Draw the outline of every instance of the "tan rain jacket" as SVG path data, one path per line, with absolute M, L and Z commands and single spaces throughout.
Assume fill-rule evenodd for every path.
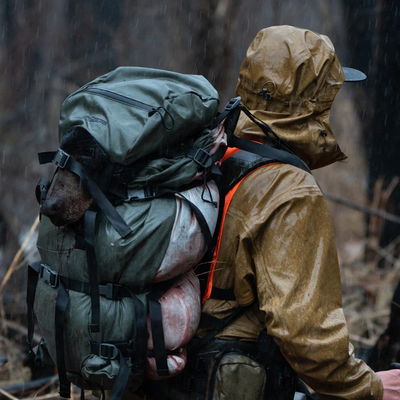
M 203 311 L 219 318 L 227 317 L 236 307 L 253 304 L 252 308 L 225 329 L 218 337 L 229 339 L 255 340 L 264 326 L 279 346 L 283 355 L 302 379 L 325 399 L 381 399 L 383 391 L 381 380 L 364 362 L 354 357 L 354 348 L 349 342 L 348 331 L 342 308 L 340 275 L 334 238 L 327 206 L 323 196 L 313 176 L 293 166 L 280 164 L 262 167 L 246 177 L 235 194 L 227 212 L 213 286 L 224 289 L 233 288 L 237 301 L 206 300 Z M 236 93 L 241 96 L 245 105 L 258 117 L 264 121 L 313 169 L 347 159 L 339 147 L 329 125 L 329 112 L 335 96 L 344 81 L 344 76 L 332 44 L 327 37 L 310 31 L 287 26 L 266 28 L 257 35 L 250 47 L 241 68 Z M 237 133 L 245 138 L 266 142 L 266 136 L 244 115 L 239 122 Z M 206 330 L 201 326 L 198 335 L 203 336 Z

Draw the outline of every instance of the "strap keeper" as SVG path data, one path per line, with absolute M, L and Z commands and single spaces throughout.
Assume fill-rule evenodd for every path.
M 100 325 L 98 324 L 92 324 L 88 325 L 90 326 L 90 332 L 93 333 L 99 333 L 100 331 Z
M 117 358 L 119 354 L 119 350 L 118 350 L 117 346 L 114 345 L 109 343 L 100 343 L 92 341 L 90 342 L 91 350 L 92 354 L 96 355 L 106 360 L 112 360 Z
M 63 169 L 66 165 L 68 162 L 71 156 L 59 148 L 52 161 L 56 166 Z
M 143 200 L 152 199 L 156 197 L 157 196 L 156 191 L 152 188 L 147 186 L 142 189 L 131 189 L 127 190 L 128 200 Z
M 238 106 L 241 102 L 241 97 L 236 97 L 234 98 L 233 98 L 226 104 L 225 109 L 226 111 L 230 111 Z
M 187 152 L 187 156 L 192 159 L 197 164 L 201 167 L 205 169 L 209 169 L 212 165 L 213 164 L 211 155 L 203 149 L 201 148 L 193 147 Z
M 104 359 L 108 360 L 112 360 L 117 358 L 119 353 L 118 349 L 115 345 L 104 343 L 100 343 L 99 348 L 99 356 Z
M 57 288 L 59 284 L 59 274 L 51 270 L 46 266 L 42 264 L 39 271 L 39 277 L 43 279 L 45 283 L 52 287 L 53 288 Z

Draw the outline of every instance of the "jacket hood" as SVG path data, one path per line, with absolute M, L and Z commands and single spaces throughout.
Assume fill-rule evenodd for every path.
M 341 150 L 332 131 L 329 121 L 330 111 L 334 99 L 344 80 L 344 74 L 335 52 L 334 46 L 328 37 L 308 30 L 289 26 L 276 26 L 261 30 L 250 45 L 240 69 L 240 74 L 235 95 L 241 96 L 243 104 L 257 117 L 269 125 L 279 138 L 283 139 L 304 162 L 312 169 L 320 168 L 338 161 L 345 162 L 348 158 Z M 237 128 L 239 136 L 265 143 L 269 140 L 256 125 L 242 113 Z

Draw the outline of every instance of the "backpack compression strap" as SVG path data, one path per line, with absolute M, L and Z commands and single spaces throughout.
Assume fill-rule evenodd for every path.
M 129 376 L 129 368 L 131 367 L 133 376 L 141 376 L 146 366 L 146 357 L 155 357 L 158 376 L 168 376 L 167 351 L 165 347 L 162 325 L 162 319 L 160 299 L 164 295 L 171 285 L 173 280 L 163 282 L 146 286 L 147 287 L 114 284 L 98 285 L 96 291 L 105 298 L 118 301 L 124 298 L 131 298 L 134 304 L 136 317 L 136 327 L 131 338 L 125 340 L 102 342 L 90 341 L 91 353 L 109 361 L 116 359 L 121 363 L 110 400 L 119 400 L 123 395 Z M 32 352 L 34 325 L 34 314 L 33 305 L 35 300 L 36 286 L 39 279 L 57 291 L 57 297 L 55 317 L 56 357 L 59 372 L 60 394 L 64 397 L 70 397 L 70 385 L 66 373 L 64 339 L 66 312 L 69 301 L 69 291 L 73 291 L 93 295 L 93 283 L 75 280 L 59 274 L 46 265 L 39 262 L 34 262 L 28 266 L 27 314 L 28 324 L 28 343 Z M 149 311 L 153 336 L 154 350 L 150 356 L 147 347 L 147 315 Z M 128 366 L 126 359 L 130 359 Z
M 119 214 L 93 179 L 88 171 L 85 167 L 62 150 L 58 149 L 57 151 L 39 153 L 39 163 L 44 164 L 52 162 L 57 165 L 58 168 L 66 169 L 77 175 L 88 190 L 101 210 L 103 211 L 107 218 L 121 236 L 123 238 L 129 235 L 132 231 Z

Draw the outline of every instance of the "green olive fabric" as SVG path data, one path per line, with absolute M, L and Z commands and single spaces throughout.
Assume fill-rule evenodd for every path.
M 176 202 L 174 197 L 135 203 L 126 203 L 117 207 L 118 212 L 134 232 L 123 240 L 103 214 L 98 216 L 95 243 L 100 285 L 108 283 L 146 285 L 153 280 L 161 264 L 168 246 L 176 212 Z M 64 345 L 66 360 L 66 367 L 71 381 L 81 387 L 91 388 L 102 385 L 105 389 L 111 389 L 119 368 L 119 362 L 115 360 L 109 361 L 91 354 L 89 339 L 106 342 L 131 338 L 135 327 L 135 309 L 130 298 L 115 301 L 100 297 L 101 321 L 101 333 L 95 334 L 89 332 L 91 320 L 91 296 L 70 290 L 65 325 Z M 62 227 L 55 227 L 46 216 L 42 216 L 40 225 L 37 245 L 43 263 L 47 265 L 54 271 L 72 279 L 89 282 L 88 267 L 85 251 L 75 248 L 76 232 L 68 226 Z M 53 361 L 57 360 L 54 329 L 55 323 L 55 307 L 58 289 L 50 287 L 39 278 L 37 286 L 35 301 L 35 311 L 41 331 Z M 90 381 L 90 385 L 84 383 L 85 378 Z M 157 251 L 153 251 L 156 244 Z
M 188 143 L 208 151 L 212 144 L 212 134 L 208 128 L 216 115 L 219 103 L 217 90 L 203 77 L 147 68 L 131 67 L 121 67 L 92 81 L 69 96 L 64 102 L 61 109 L 59 128 L 60 142 L 70 127 L 83 127 L 97 140 L 107 153 L 111 161 L 120 164 L 140 167 L 137 176 L 129 187 L 135 189 L 150 184 L 161 186 L 177 187 L 189 182 L 200 167 L 190 158 L 185 156 Z M 162 148 L 164 156 L 160 157 L 158 153 Z
M 125 203 L 115 208 L 133 232 L 123 240 L 113 227 L 104 214 L 99 214 L 96 226 L 95 248 L 98 267 L 100 284 L 112 283 L 123 284 L 141 283 L 146 286 L 153 280 L 161 264 L 168 246 L 176 212 L 176 202 L 174 197 L 137 202 Z M 76 234 L 69 226 L 59 227 L 54 226 L 47 217 L 42 216 L 37 244 L 43 263 L 48 265 L 59 273 L 76 280 L 89 281 L 88 269 L 86 259 L 86 251 L 75 248 Z M 153 251 L 156 244 L 157 251 Z
M 219 102 L 217 92 L 204 77 L 144 68 L 122 67 L 96 79 L 69 96 L 62 105 L 59 127 L 60 142 L 71 127 L 81 127 L 91 134 L 103 148 L 112 162 L 129 168 L 134 172 L 126 188 L 135 189 L 152 186 L 178 188 L 193 181 L 199 171 L 203 172 L 204 168 L 185 154 L 193 146 L 208 152 L 211 148 L 213 139 L 210 127 L 216 115 Z M 99 284 L 104 285 L 109 283 L 136 286 L 138 293 L 143 293 L 154 279 L 166 254 L 177 213 L 177 203 L 174 196 L 138 202 L 117 203 L 116 210 L 133 232 L 122 239 L 103 213 L 97 215 L 94 246 L 96 256 Z M 112 300 L 100 296 L 100 333 L 90 333 L 92 305 L 90 295 L 70 290 L 64 325 L 64 342 L 65 364 L 69 380 L 82 388 L 95 388 L 112 389 L 120 367 L 117 359 L 107 360 L 91 353 L 90 339 L 101 343 L 131 339 L 135 333 L 137 313 L 132 299 Z M 67 278 L 83 282 L 89 282 L 89 269 L 86 251 L 77 246 L 77 231 L 71 226 L 56 227 L 42 214 L 37 245 L 42 261 L 50 270 Z M 38 279 L 34 308 L 43 337 L 52 360 L 56 362 L 55 319 L 57 289 L 46 284 L 43 279 Z M 146 294 L 137 294 L 137 298 L 147 307 Z M 134 385 L 140 385 L 140 377 L 135 380 Z

